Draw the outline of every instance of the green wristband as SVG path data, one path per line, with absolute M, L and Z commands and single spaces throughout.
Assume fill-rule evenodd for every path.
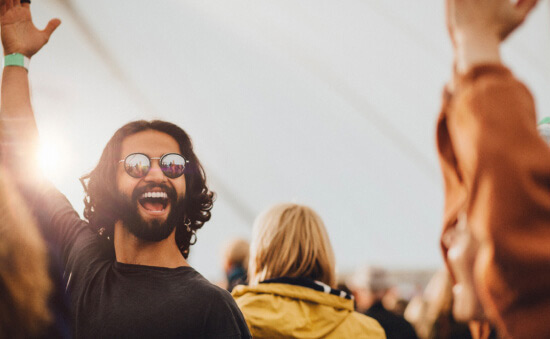
M 547 117 L 543 118 L 543 119 L 539 121 L 537 125 L 539 126 L 545 124 L 550 124 L 550 117 Z
M 25 68 L 28 72 L 29 67 L 30 59 L 22 54 L 18 53 L 12 53 L 14 54 L 5 55 L 4 58 L 3 67 L 10 66 L 17 66 Z

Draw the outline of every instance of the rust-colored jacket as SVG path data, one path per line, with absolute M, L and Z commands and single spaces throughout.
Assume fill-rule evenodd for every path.
M 550 149 L 537 133 L 534 101 L 527 88 L 515 78 L 503 65 L 478 65 L 464 75 L 457 78 L 454 93 L 445 95 L 442 109 L 437 126 L 437 140 L 445 187 L 444 230 L 455 225 L 458 213 L 465 212 L 473 234 L 481 242 L 475 265 L 475 281 L 486 315 L 498 326 L 500 336 L 518 338 L 550 338 Z M 442 244 L 445 260 L 447 248 Z

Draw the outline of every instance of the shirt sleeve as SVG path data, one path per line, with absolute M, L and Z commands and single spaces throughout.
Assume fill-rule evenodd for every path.
M 93 232 L 86 222 L 82 220 L 64 195 L 60 192 L 49 182 L 45 180 L 41 180 L 31 186 L 27 185 L 21 185 L 20 189 L 26 201 L 33 213 L 44 236 L 53 247 L 53 249 L 66 267 L 69 255 L 79 236 L 85 234 L 90 238 Z
M 460 212 L 465 212 L 469 226 L 480 243 L 475 265 L 475 276 L 476 286 L 486 313 L 504 333 L 516 338 L 550 337 L 550 245 L 550 149 L 536 131 L 536 118 L 534 101 L 528 89 L 512 75 L 509 70 L 499 65 L 480 65 L 457 79 L 456 90 L 453 95 L 445 94 L 443 106 L 437 125 L 437 140 L 439 155 L 445 186 L 444 230 L 454 224 Z M 444 258 L 447 250 L 442 241 Z

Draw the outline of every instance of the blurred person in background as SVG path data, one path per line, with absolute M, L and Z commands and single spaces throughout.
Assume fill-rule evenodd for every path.
M 452 227 L 447 228 L 442 236 L 442 242 L 447 250 L 447 260 L 448 268 L 453 279 L 454 283 L 452 290 L 453 294 L 453 304 L 452 309 L 454 318 L 460 322 L 468 322 L 473 338 L 488 338 L 493 339 L 498 337 L 496 330 L 490 323 L 487 318 L 484 311 L 475 286 L 474 277 L 474 271 L 475 259 L 478 253 L 479 248 L 479 244 L 476 238 L 474 238 L 469 227 L 467 226 L 465 214 L 460 214 L 457 219 L 457 223 Z M 537 130 L 546 143 L 550 145 L 550 118 L 546 117 L 537 123 Z
M 249 244 L 247 240 L 243 239 L 234 239 L 225 244 L 222 255 L 222 264 L 227 281 L 227 286 L 226 288 L 230 293 L 236 285 L 246 285 L 248 282 L 247 277 L 247 273 L 249 254 Z
M 0 8 L 1 36 L 5 56 L 1 91 L 2 163 L 9 171 L 37 220 L 39 226 L 61 259 L 67 281 L 65 285 L 70 297 L 74 336 L 82 338 L 249 338 L 250 334 L 245 321 L 233 298 L 227 291 L 212 284 L 188 264 L 189 247 L 196 242 L 196 233 L 210 218 L 214 195 L 207 187 L 205 173 L 195 153 L 189 136 L 179 126 L 163 121 L 133 121 L 121 127 L 108 142 L 96 167 L 83 181 L 86 195 L 84 215 L 87 221 L 82 220 L 65 197 L 42 176 L 35 164 L 34 155 L 38 141 L 38 133 L 31 104 L 28 75 L 28 60 L 43 47 L 60 23 L 57 19 L 51 20 L 43 31 L 33 25 L 28 1 L 22 4 L 17 0 L 5 0 Z
M 258 217 L 254 223 L 249 264 L 249 286 L 236 286 L 232 293 L 243 313 L 254 338 L 385 338 L 384 331 L 374 319 L 354 311 L 353 298 L 342 291 L 334 289 L 336 283 L 334 254 L 324 225 L 320 217 L 309 207 L 291 203 L 286 203 L 273 206 Z
M 68 325 L 69 317 L 68 309 L 63 296 L 64 291 L 61 282 L 61 272 L 57 271 L 48 250 L 47 245 L 40 233 L 31 214 L 27 209 L 11 180 L 10 176 L 4 169 L 0 167 L 0 338 L 70 338 L 70 333 Z
M 383 300 L 391 286 L 388 277 L 387 271 L 381 267 L 369 266 L 363 266 L 354 273 L 348 283 L 348 285 L 352 291 L 356 302 L 357 311 L 377 320 L 384 329 L 388 339 L 403 339 L 407 338 L 412 339 L 417 337 L 413 327 L 402 317 L 386 309 L 383 304 Z
M 389 288 L 383 299 L 383 304 L 386 309 L 399 316 L 404 317 L 405 310 L 413 296 L 417 295 L 421 293 L 423 288 L 419 287 L 418 285 L 407 283 L 402 282 Z
M 462 323 L 457 322 L 454 318 L 452 310 L 453 306 L 453 299 L 451 279 L 449 273 L 446 269 L 441 269 L 432 276 L 422 295 L 418 295 L 412 298 L 405 311 L 405 319 L 411 323 L 414 327 L 418 336 L 423 339 L 464 339 L 473 338 L 467 325 Z
M 445 186 L 445 202 L 443 234 L 456 227 L 462 217 L 479 247 L 473 261 L 473 281 L 485 315 L 497 327 L 499 336 L 516 338 L 550 338 L 550 180 L 550 149 L 537 131 L 535 105 L 531 93 L 501 62 L 499 46 L 526 18 L 537 2 L 533 0 L 510 1 L 506 0 L 446 0 L 447 23 L 454 50 L 455 66 L 453 78 L 446 87 L 441 113 L 437 125 L 437 142 Z M 444 257 L 449 265 L 449 245 L 442 241 Z

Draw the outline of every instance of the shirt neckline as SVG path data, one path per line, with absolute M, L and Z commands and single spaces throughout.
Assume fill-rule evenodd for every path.
M 147 271 L 168 272 L 193 271 L 195 270 L 190 266 L 181 266 L 173 268 L 157 266 L 142 265 L 136 264 L 131 264 L 119 262 L 115 260 L 114 267 L 119 270 L 126 271 Z

